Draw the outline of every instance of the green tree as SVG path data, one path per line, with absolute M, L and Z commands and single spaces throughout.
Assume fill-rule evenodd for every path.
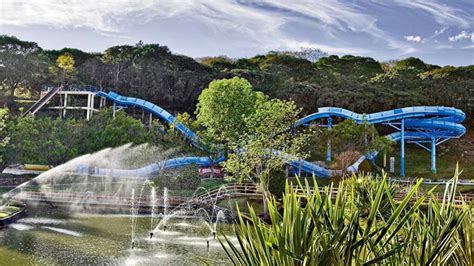
M 406 70 L 419 71 L 424 71 L 429 69 L 429 65 L 425 64 L 421 59 L 413 57 L 409 57 L 409 58 L 404 59 L 397 62 L 394 67 L 397 70 L 402 71 Z
M 55 81 L 59 82 L 61 85 L 65 85 L 68 82 L 72 82 L 75 78 L 75 62 L 74 58 L 71 54 L 67 53 L 61 55 L 59 55 L 56 60 L 56 64 L 53 66 L 49 66 L 49 71 Z
M 210 83 L 208 88 L 204 89 L 200 95 L 196 110 L 197 123 L 205 128 L 204 134 L 204 138 L 213 143 L 221 143 L 225 144 L 238 142 L 244 134 L 248 133 L 249 129 L 247 128 L 246 119 L 255 113 L 258 103 L 266 98 L 263 94 L 253 90 L 252 86 L 246 79 L 235 77 L 231 79 L 216 80 Z
M 22 41 L 12 36 L 0 35 L 0 87 L 10 98 L 13 97 L 17 89 L 37 89 L 38 85 L 45 80 L 46 63 L 40 55 L 42 50 L 36 43 L 32 42 Z
M 131 64 L 132 59 L 135 48 L 129 45 L 124 45 L 118 46 L 111 47 L 107 49 L 102 57 L 103 62 L 112 66 L 113 82 L 116 86 L 119 81 L 121 75 L 125 68 Z
M 66 146 L 62 143 L 63 139 L 60 138 L 61 128 L 60 124 L 63 123 L 61 119 L 39 118 L 35 119 L 31 114 L 25 117 L 12 122 L 8 125 L 6 134 L 9 139 L 9 144 L 5 146 L 2 152 L 6 162 L 11 163 L 37 163 L 55 165 L 64 162 L 65 155 L 68 151 Z
M 129 143 L 140 144 L 157 140 L 156 132 L 148 129 L 138 120 L 134 119 L 123 112 L 117 112 L 114 119 L 112 113 L 109 109 L 104 109 L 93 117 L 90 121 L 68 119 L 64 120 L 45 117 L 34 117 L 30 115 L 13 121 L 9 121 L 5 129 L 1 134 L 2 138 L 8 140 L 8 145 L 0 145 L 0 157 L 3 157 L 6 163 L 35 163 L 57 165 L 65 162 L 81 154 L 92 153 L 108 147 L 115 147 Z
M 387 138 L 383 136 L 380 136 L 374 125 L 366 122 L 359 124 L 352 120 L 344 120 L 334 126 L 331 130 L 325 129 L 321 129 L 318 134 L 313 135 L 313 142 L 316 145 L 319 152 L 324 153 L 327 147 L 327 143 L 331 142 L 331 149 L 335 156 L 339 164 L 339 168 L 344 170 L 345 169 L 363 154 L 368 154 L 374 152 L 378 152 L 382 151 L 387 152 L 391 151 L 393 143 Z
M 339 58 L 338 56 L 333 55 L 328 57 L 324 57 L 315 63 L 316 68 L 320 71 L 325 72 L 330 72 L 327 74 L 337 75 L 341 75 L 355 79 L 359 81 L 367 80 L 374 76 L 378 74 L 383 73 L 383 70 L 380 63 L 371 58 L 367 57 L 354 56 L 350 55 L 346 55 Z
M 231 59 L 226 56 L 219 56 L 215 57 L 204 57 L 199 59 L 200 63 L 204 65 L 208 66 L 216 70 L 223 71 L 223 70 L 230 69 L 234 68 L 234 63 Z
M 255 113 L 251 114 L 245 119 L 245 123 L 249 130 L 246 134 L 242 135 L 237 143 L 233 147 L 233 153 L 230 154 L 224 165 L 228 173 L 242 181 L 258 182 L 263 195 L 264 213 L 268 215 L 268 208 L 267 204 L 270 197 L 270 185 L 273 175 L 280 171 L 286 163 L 300 159 L 303 159 L 308 155 L 302 151 L 305 144 L 306 144 L 309 136 L 308 132 L 300 132 L 296 134 L 289 130 L 297 119 L 300 109 L 291 101 L 285 101 L 277 99 L 272 99 L 260 103 L 257 107 Z
M 78 142 L 79 154 L 83 154 L 97 151 L 109 147 L 115 147 L 129 143 L 140 144 L 144 143 L 150 140 L 150 133 L 140 121 L 131 117 L 122 111 L 116 112 L 115 117 L 114 118 L 110 109 L 104 109 L 93 116 L 90 121 L 84 121 L 82 126 L 80 140 Z

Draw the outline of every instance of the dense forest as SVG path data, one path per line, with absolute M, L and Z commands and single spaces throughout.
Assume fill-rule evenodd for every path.
M 55 85 L 66 79 L 69 83 L 86 84 L 146 99 L 176 113 L 181 112 L 193 113 L 199 94 L 212 80 L 237 76 L 246 78 L 257 89 L 273 97 L 292 99 L 307 113 L 313 112 L 320 106 L 339 106 L 363 113 L 367 113 L 401 107 L 417 105 L 441 105 L 458 107 L 464 110 L 470 118 L 467 123 L 472 125 L 474 114 L 474 65 L 461 67 L 446 66 L 442 67 L 426 63 L 417 58 L 408 58 L 403 60 L 386 62 L 378 62 L 372 58 L 348 55 L 343 56 L 329 55 L 317 50 L 297 52 L 270 52 L 265 55 L 258 55 L 251 58 L 232 59 L 224 56 L 195 59 L 186 56 L 173 54 L 166 46 L 142 43 L 110 47 L 102 53 L 90 53 L 71 48 L 66 48 L 59 50 L 44 50 L 35 42 L 20 40 L 12 36 L 1 35 L 0 40 L 0 82 L 3 104 L 8 106 L 13 114 L 17 111 L 17 97 L 37 97 L 42 85 Z M 73 68 L 65 74 L 58 70 L 58 58 L 62 55 L 67 55 L 73 58 Z

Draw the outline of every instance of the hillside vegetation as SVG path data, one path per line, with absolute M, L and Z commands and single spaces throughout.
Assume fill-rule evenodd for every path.
M 186 56 L 173 54 L 165 45 L 139 43 L 133 46 L 127 45 L 111 47 L 101 53 L 88 53 L 77 49 L 45 50 L 33 42 L 23 41 L 11 36 L 2 35 L 0 39 L 0 59 L 3 66 L 0 70 L 1 93 L 5 96 L 12 98 L 16 95 L 37 95 L 43 84 L 57 84 L 64 82 L 93 85 L 105 89 L 112 89 L 124 94 L 144 98 L 174 112 L 193 112 L 200 92 L 214 79 L 237 76 L 246 78 L 255 88 L 271 96 L 286 99 L 292 98 L 303 109 L 303 113 L 310 113 L 322 106 L 338 106 L 365 113 L 416 105 L 442 105 L 462 108 L 468 115 L 468 123 L 472 125 L 474 109 L 474 66 L 459 67 L 430 65 L 416 58 L 409 58 L 398 61 L 381 63 L 371 58 L 348 55 L 340 57 L 335 55 L 327 56 L 323 53 L 307 53 L 271 52 L 265 55 L 258 55 L 251 58 L 231 59 L 224 56 L 203 58 L 198 61 Z M 60 55 L 70 55 L 74 61 L 73 68 L 66 74 L 58 71 L 57 62 Z M 16 108 L 15 103 L 11 99 L 8 103 L 12 110 Z
M 398 61 L 378 62 L 372 58 L 348 55 L 342 56 L 328 55 L 318 50 L 309 50 L 298 52 L 271 52 L 249 58 L 233 59 L 223 56 L 194 59 L 186 56 L 173 54 L 165 45 L 141 43 L 111 47 L 101 53 L 89 53 L 73 48 L 66 48 L 59 50 L 44 50 L 35 43 L 21 40 L 11 36 L 0 35 L 0 103 L 4 108 L 0 114 L 1 128 L 0 156 L 1 164 L 23 162 L 57 164 L 81 154 L 130 142 L 136 143 L 151 142 L 170 147 L 176 139 L 167 140 L 162 134 L 150 133 L 136 121 L 124 117 L 118 121 L 112 121 L 111 115 L 105 112 L 88 122 L 76 120 L 71 117 L 63 121 L 54 118 L 18 119 L 16 115 L 38 98 L 43 85 L 77 84 L 92 85 L 105 90 L 114 90 L 125 95 L 146 99 L 174 113 L 195 113 L 199 95 L 213 80 L 236 77 L 244 78 L 250 82 L 249 86 L 273 98 L 292 99 L 302 111 L 302 115 L 314 112 L 321 106 L 338 106 L 362 113 L 369 113 L 409 106 L 424 105 L 440 105 L 457 107 L 465 111 L 467 116 L 465 124 L 469 133 L 474 127 L 474 65 L 461 67 L 431 65 L 416 58 L 408 58 Z M 458 142 L 452 141 L 440 147 L 440 165 L 454 166 L 457 160 L 465 170 L 465 176 L 472 177 L 473 135 L 468 135 Z M 412 161 L 410 175 L 429 175 L 429 154 L 417 149 Z M 324 144 L 323 151 L 314 145 L 309 145 L 312 160 L 322 160 L 326 142 L 316 138 L 315 143 Z M 98 136 L 97 141 L 82 145 L 81 140 L 90 135 Z M 387 127 L 376 126 L 381 136 L 389 133 Z M 192 120 L 193 115 L 178 115 L 178 120 Z M 398 146 L 388 155 L 397 157 Z M 446 176 L 446 171 L 440 171 L 438 176 Z M 113 131 L 105 134 L 103 127 Z M 449 157 L 449 162 L 443 161 Z

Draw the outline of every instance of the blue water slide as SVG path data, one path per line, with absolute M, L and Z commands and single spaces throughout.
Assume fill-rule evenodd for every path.
M 339 117 L 345 119 L 350 119 L 359 124 L 365 123 L 374 124 L 387 124 L 397 129 L 398 131 L 387 136 L 387 138 L 393 141 L 401 141 L 404 155 L 404 141 L 410 141 L 430 151 L 432 155 L 432 170 L 436 172 L 435 159 L 435 146 L 451 138 L 458 138 L 465 134 L 466 128 L 460 124 L 465 118 L 465 113 L 458 109 L 450 107 L 438 106 L 418 106 L 416 107 L 409 107 L 374 113 L 365 115 L 356 113 L 343 108 L 329 107 L 319 108 L 317 112 L 304 117 L 297 121 L 294 125 L 295 128 L 302 125 L 309 125 L 313 120 L 330 119 L 331 122 L 333 117 Z M 364 155 L 346 170 L 350 172 L 358 171 L 358 166 L 366 159 L 370 159 L 378 153 L 373 151 L 373 153 Z M 431 150 L 422 144 L 427 142 L 432 142 Z M 403 164 L 404 157 L 402 154 L 401 163 Z
M 393 141 L 420 141 L 455 138 L 462 136 L 466 130 L 460 123 L 465 119 L 465 113 L 456 108 L 437 106 L 419 106 L 396 109 L 365 115 L 356 113 L 346 109 L 333 107 L 318 108 L 318 112 L 303 117 L 294 124 L 294 128 L 309 124 L 315 120 L 328 119 L 332 121 L 332 117 L 337 117 L 354 120 L 358 124 L 364 123 L 375 124 L 381 123 L 390 125 L 396 128 L 403 120 L 403 131 L 399 131 L 386 136 Z M 179 167 L 191 164 L 202 166 L 208 166 L 226 160 L 222 155 L 216 160 L 212 160 L 208 157 L 182 157 L 163 161 L 138 169 L 116 169 L 94 168 L 93 173 L 103 175 L 109 174 L 129 176 L 151 176 L 159 170 Z M 150 102 L 140 99 L 122 96 L 112 91 L 108 93 L 98 91 L 97 96 L 104 97 L 118 105 L 125 107 L 132 106 L 146 110 L 170 125 L 175 123 L 175 117 L 160 107 Z M 288 164 L 299 171 L 309 174 L 313 174 L 319 177 L 329 177 L 342 174 L 342 170 L 331 170 L 307 161 L 295 158 L 285 153 L 282 157 L 287 159 Z M 197 135 L 181 123 L 177 123 L 175 127 L 192 143 L 199 148 Z M 362 156 L 353 164 L 344 170 L 351 172 L 356 172 L 363 161 L 367 159 L 372 159 L 378 152 L 374 152 Z
M 95 95 L 99 97 L 104 97 L 119 106 L 125 107 L 132 106 L 148 111 L 159 118 L 166 123 L 170 125 L 174 123 L 175 117 L 162 108 L 150 102 L 144 100 L 131 97 L 126 97 L 112 91 L 107 93 L 100 91 Z M 148 166 L 136 169 L 113 169 L 97 168 L 93 174 L 102 175 L 113 172 L 114 175 L 129 176 L 151 176 L 158 171 L 156 169 L 162 169 L 162 165 L 155 163 Z M 335 175 L 334 171 L 326 169 L 320 166 L 316 165 L 304 160 L 289 160 L 288 164 L 294 167 L 299 167 L 303 172 L 321 177 L 329 177 Z M 185 166 L 194 163 L 200 166 L 208 166 L 223 161 L 225 157 L 221 156 L 214 163 L 209 157 L 188 157 L 176 158 L 172 165 L 175 167 Z M 175 126 L 181 133 L 197 147 L 199 148 L 198 141 L 198 136 L 192 131 L 179 122 Z
M 441 121 L 459 123 L 465 120 L 465 113 L 458 109 L 450 107 L 436 106 L 418 106 L 416 107 L 409 107 L 374 113 L 365 115 L 363 114 L 359 114 L 343 108 L 331 107 L 327 107 L 319 108 L 317 112 L 304 117 L 300 119 L 295 123 L 295 127 L 312 122 L 314 120 L 331 117 L 339 117 L 353 120 L 357 123 L 362 123 L 365 121 L 370 124 L 374 124 L 395 121 L 399 121 L 403 119 L 411 119 L 415 122 L 417 118 L 422 118 L 424 119 L 432 117 L 431 121 L 443 122 Z
M 95 95 L 99 97 L 104 97 L 109 100 L 120 106 L 125 107 L 131 106 L 139 108 L 147 111 L 151 113 L 169 125 L 173 125 L 175 122 L 175 117 L 171 114 L 162 108 L 150 102 L 141 99 L 130 97 L 122 96 L 112 91 L 108 93 L 102 92 L 104 91 L 100 91 Z M 181 133 L 194 145 L 198 146 L 198 138 L 196 134 L 188 128 L 181 123 L 177 123 L 173 126 Z
M 137 178 L 149 178 L 154 176 L 160 171 L 169 169 L 173 169 L 190 165 L 195 165 L 205 167 L 209 167 L 224 160 L 223 156 L 213 161 L 210 157 L 177 157 L 179 158 L 174 158 L 160 161 L 146 166 L 141 168 L 133 169 L 117 169 L 94 167 L 88 164 L 80 164 L 75 167 L 74 172 L 80 174 L 89 174 L 97 176 L 125 177 Z

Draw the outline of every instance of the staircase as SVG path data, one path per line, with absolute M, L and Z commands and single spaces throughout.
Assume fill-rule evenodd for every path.
M 64 87 L 60 86 L 58 87 L 56 87 L 47 92 L 47 94 L 45 95 L 35 103 L 27 110 L 21 115 L 24 116 L 30 113 L 34 114 L 40 109 L 54 96 Z

